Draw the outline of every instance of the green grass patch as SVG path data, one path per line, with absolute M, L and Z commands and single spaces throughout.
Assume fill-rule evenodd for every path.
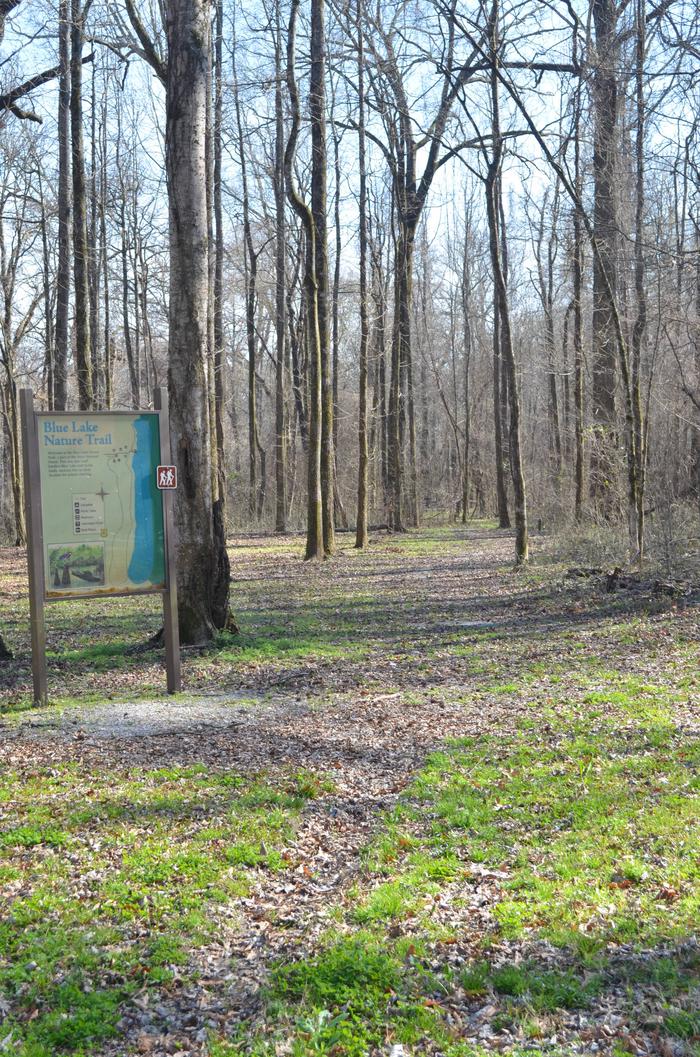
M 93 773 L 76 764 L 22 774 L 6 772 L 0 776 L 0 796 L 5 824 L 0 837 L 0 876 L 9 893 L 0 927 L 0 992 L 9 1006 L 4 1033 L 12 1032 L 13 1052 L 26 1057 L 97 1053 L 101 1043 L 115 1035 L 122 1005 L 137 988 L 167 986 L 176 968 L 186 964 L 191 949 L 207 941 L 216 927 L 216 905 L 234 901 L 249 892 L 253 873 L 287 869 L 282 853 L 303 804 L 333 787 L 326 778 L 306 769 L 272 782 L 263 776 L 253 780 L 229 773 L 208 774 L 203 766 L 134 770 L 118 774 Z
M 700 829 L 698 825 L 700 747 L 697 741 L 678 737 L 667 724 L 620 729 L 619 721 L 597 720 L 593 725 L 582 721 L 560 725 L 547 745 L 523 737 L 459 743 L 432 758 L 414 786 L 414 798 L 432 812 L 432 842 L 467 850 L 473 859 L 508 870 L 496 915 L 502 932 L 509 938 L 521 938 L 535 925 L 539 934 L 553 942 L 582 952 L 593 951 L 609 942 L 656 943 L 689 934 L 700 910 Z
M 425 999 L 431 978 L 418 959 L 397 944 L 387 946 L 369 932 L 361 931 L 349 938 L 330 936 L 318 957 L 278 967 L 274 972 L 265 999 L 281 1020 L 291 1020 L 294 1054 L 338 1052 L 346 1057 L 362 1057 L 370 1047 L 382 1045 L 387 1037 L 411 1045 L 427 1035 L 435 1037 L 441 1034 L 439 1016 Z
M 700 985 L 700 958 L 692 954 L 665 954 L 694 935 L 700 915 L 700 741 L 669 723 L 670 694 L 660 687 L 619 676 L 620 693 L 643 698 L 644 707 L 630 708 L 627 697 L 578 712 L 554 707 L 546 711 L 546 733 L 532 720 L 512 735 L 455 741 L 429 760 L 364 856 L 367 869 L 386 878 L 367 895 L 358 888 L 346 920 L 386 938 L 392 923 L 414 918 L 411 934 L 435 935 L 429 906 L 446 884 L 469 886 L 484 868 L 499 879 L 491 938 L 514 942 L 544 940 L 560 950 L 563 968 L 531 961 L 506 965 L 490 962 L 489 934 L 484 937 L 482 959 L 470 963 L 456 983 L 449 973 L 441 978 L 444 988 L 461 987 L 468 1001 L 496 1001 L 505 1026 L 516 1022 L 527 1034 L 529 1020 L 565 1010 L 587 1009 L 610 986 L 632 994 L 640 987 L 667 1001 L 660 1017 L 664 1034 L 691 1041 L 698 1035 L 695 996 Z M 614 958 L 617 948 L 640 952 L 639 957 Z M 638 1012 L 632 999 L 628 1013 L 634 1026 Z

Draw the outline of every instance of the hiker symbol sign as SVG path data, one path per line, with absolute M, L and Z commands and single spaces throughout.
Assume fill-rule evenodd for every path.
M 157 488 L 161 490 L 173 489 L 177 489 L 177 468 L 174 466 L 159 465 L 157 468 L 156 477 Z

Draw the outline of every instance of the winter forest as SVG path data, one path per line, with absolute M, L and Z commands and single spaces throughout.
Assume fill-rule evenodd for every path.
M 190 509 L 178 511 L 180 535 L 193 554 L 208 536 L 198 572 L 210 567 L 218 540 L 232 529 L 306 530 L 306 557 L 331 556 L 337 530 L 352 530 L 361 548 L 372 524 L 399 532 L 434 517 L 497 516 L 500 527 L 514 526 L 516 562 L 528 559 L 528 536 L 539 525 L 593 525 L 624 537 L 627 554 L 642 560 L 649 539 L 696 536 L 700 467 L 700 148 L 698 125 L 700 16 L 693 0 L 519 0 L 376 2 L 372 0 L 199 0 L 177 3 L 95 0 L 3 0 L 2 135 L 0 146 L 0 347 L 2 410 L 2 532 L 7 542 L 24 541 L 17 390 L 30 385 L 45 409 L 149 407 L 155 385 L 169 384 L 175 441 Z
M 700 6 L 697 0 L 0 0 L 0 1053 L 23 1057 L 700 1057 Z

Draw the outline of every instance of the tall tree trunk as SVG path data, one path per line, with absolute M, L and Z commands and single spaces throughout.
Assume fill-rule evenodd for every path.
M 131 284 L 133 291 L 133 345 L 136 377 L 139 393 L 143 393 L 144 379 L 144 372 L 142 364 L 141 345 L 141 320 L 140 281 L 138 265 L 140 235 L 138 220 L 138 192 L 134 181 L 132 192 L 132 205 L 133 239 L 130 258 L 131 276 Z
M 90 302 L 88 275 L 89 259 L 87 233 L 86 184 L 85 177 L 82 114 L 82 51 L 84 32 L 84 20 L 89 2 L 81 7 L 81 0 L 71 0 L 71 66 L 70 89 L 71 147 L 73 202 L 73 234 L 75 313 L 75 357 L 78 388 L 78 402 L 81 410 L 91 410 L 94 400 L 91 355 L 89 306 Z
M 635 96 L 637 124 L 635 150 L 635 223 L 634 276 L 636 299 L 636 315 L 633 328 L 631 352 L 632 397 L 633 405 L 636 465 L 636 490 L 631 499 L 634 503 L 633 516 L 633 541 L 637 551 L 637 558 L 640 566 L 644 557 L 644 544 L 645 522 L 644 502 L 646 469 L 646 442 L 641 400 L 641 375 L 647 325 L 646 275 L 644 238 L 645 182 L 645 145 L 646 117 L 644 83 L 644 68 L 646 52 L 646 14 L 644 0 L 635 0 L 636 55 L 635 60 Z
M 594 427 L 591 455 L 591 497 L 599 514 L 609 518 L 618 508 L 616 489 L 617 481 L 616 464 L 617 430 L 616 416 L 617 352 L 614 314 L 618 283 L 618 247 L 619 243 L 617 198 L 620 175 L 619 154 L 619 111 L 618 69 L 621 59 L 618 26 L 617 0 L 592 0 L 592 12 L 595 31 L 595 61 L 592 84 L 594 119 L 593 177 L 594 181 L 594 233 L 598 251 L 594 258 L 593 281 L 593 315 L 592 412 Z
M 223 314 L 223 276 L 224 248 L 222 194 L 222 136 L 223 106 L 223 0 L 216 0 L 215 32 L 214 111 L 213 145 L 214 157 L 213 186 L 213 202 L 215 233 L 215 251 L 213 305 L 213 315 L 215 390 L 215 424 L 217 457 L 216 462 L 218 477 L 218 501 L 221 506 L 221 516 L 225 525 L 226 493 L 226 476 L 224 415 L 226 396 L 226 383 Z
M 333 400 L 329 324 L 329 287 L 327 231 L 327 170 L 325 69 L 326 65 L 325 22 L 325 0 L 311 0 L 311 32 L 309 106 L 312 148 L 311 209 L 315 233 L 314 239 L 317 310 L 321 360 L 321 414 L 321 471 L 323 546 L 325 555 L 330 556 L 335 549 L 334 522 Z
M 109 260 L 107 240 L 107 89 L 105 85 L 103 96 L 99 147 L 99 265 L 102 272 L 103 294 L 103 358 L 104 404 L 108 411 L 112 406 L 112 342 L 110 308 L 109 273 Z
M 700 223 L 696 222 L 695 233 L 695 273 L 694 278 L 695 288 L 694 292 L 695 322 L 693 338 L 693 382 L 696 393 L 700 394 Z M 691 464 L 690 469 L 690 487 L 697 500 L 700 499 L 700 399 L 693 401 L 693 424 L 690 449 Z
M 44 358 L 46 373 L 46 386 L 48 409 L 54 411 L 55 371 L 53 325 L 49 241 L 45 198 L 41 167 L 38 171 L 40 210 L 40 225 L 42 248 L 42 266 L 44 317 L 44 333 L 45 353 Z
M 544 196 L 540 212 L 536 244 L 536 252 L 540 299 L 542 304 L 544 320 L 544 346 L 547 368 L 549 459 L 556 497 L 560 494 L 562 463 L 562 444 L 557 379 L 554 313 L 554 275 L 556 251 L 556 230 L 559 212 L 559 190 L 557 185 L 551 203 L 548 194 Z M 545 252 L 545 214 L 549 214 L 549 230 L 547 235 Z
M 342 243 L 341 214 L 341 176 L 340 139 L 335 123 L 335 93 L 333 92 L 330 112 L 333 140 L 334 170 L 334 226 L 335 246 L 333 278 L 331 300 L 332 334 L 332 377 L 334 488 L 334 520 L 346 530 L 348 526 L 347 516 L 340 492 L 338 480 L 338 471 L 339 393 L 340 314 L 340 294 Z
M 363 37 L 362 32 L 362 0 L 356 0 L 356 19 L 358 44 L 357 63 L 358 89 L 358 136 L 360 189 L 359 206 L 360 276 L 360 339 L 358 439 L 359 449 L 358 476 L 358 488 L 355 547 L 361 549 L 368 545 L 368 438 L 367 405 L 369 326 L 367 268 L 367 190 Z
M 300 433 L 302 450 L 304 454 L 308 454 L 308 423 L 306 391 L 302 359 L 302 342 L 301 337 L 302 321 L 295 312 L 293 301 L 293 291 L 297 281 L 296 277 L 288 284 L 285 298 L 287 322 L 287 336 L 291 365 L 291 377 L 295 411 Z M 302 246 L 305 236 L 302 228 L 300 232 L 300 240 L 297 250 L 298 256 L 302 256 Z M 298 313 L 299 317 L 303 317 L 304 311 L 302 303 L 302 310 Z
M 207 356 L 209 293 L 206 196 L 203 192 L 206 178 L 206 100 L 209 62 L 208 0 L 171 0 L 167 9 L 168 66 L 166 104 L 166 169 L 169 199 L 170 237 L 169 383 L 171 427 L 180 479 L 175 512 L 179 541 L 179 619 L 182 642 L 193 644 L 209 641 L 217 629 L 225 626 L 228 618 L 229 572 L 223 526 L 216 518 L 211 493 L 209 415 L 205 365 Z
M 99 313 L 99 284 L 100 280 L 97 247 L 97 226 L 98 206 L 97 183 L 97 112 L 96 89 L 96 69 L 94 63 L 91 72 L 90 151 L 91 162 L 90 167 L 90 220 L 87 236 L 87 264 L 89 299 L 89 322 L 91 371 L 93 386 L 93 401 L 96 408 L 102 406 L 104 387 L 100 374 L 99 349 L 100 342 Z
M 216 250 L 214 204 L 214 170 L 215 166 L 213 76 L 214 51 L 212 38 L 213 28 L 210 18 L 208 24 L 209 43 L 208 48 L 210 59 L 208 70 L 206 105 L 206 180 L 209 299 L 208 319 L 207 366 L 207 378 L 210 434 L 211 440 L 210 456 L 212 483 L 212 497 L 215 505 L 220 503 L 219 488 L 216 399 L 215 334 L 214 326 L 215 316 Z M 221 517 L 223 508 L 219 505 L 218 510 Z
M 324 524 L 321 479 L 322 449 L 322 350 L 316 263 L 316 230 L 314 213 L 301 198 L 294 177 L 294 163 L 301 119 L 299 96 L 295 71 L 296 29 L 300 0 L 292 0 L 287 40 L 287 63 L 286 76 L 291 105 L 292 119 L 284 160 L 286 189 L 290 204 L 302 222 L 306 238 L 304 286 L 306 307 L 305 333 L 306 337 L 309 387 L 308 410 L 307 531 L 305 560 L 322 559 L 324 555 Z
M 286 229 L 284 175 L 284 118 L 282 88 L 282 35 L 280 17 L 280 0 L 277 0 L 275 16 L 275 69 L 276 73 L 275 92 L 275 156 L 274 179 L 276 240 L 275 249 L 275 300 L 276 310 L 275 397 L 275 484 L 276 492 L 275 515 L 275 532 L 286 533 L 287 521 L 287 453 L 285 397 L 286 328 Z
M 405 385 L 407 398 L 408 422 L 408 442 L 410 501 L 410 525 L 414 528 L 420 527 L 420 512 L 418 488 L 418 459 L 417 454 L 414 375 L 413 352 L 413 344 L 409 336 L 409 340 L 405 346 Z M 412 306 L 412 298 L 409 307 L 409 313 Z
M 121 111 L 117 109 L 116 165 L 119 185 L 119 222 L 122 292 L 122 324 L 130 387 L 132 409 L 137 409 L 140 405 L 140 383 L 137 360 L 135 356 L 129 310 L 129 257 L 127 211 L 128 182 L 124 174 L 121 151 L 122 136 L 121 131 Z
M 8 366 L 7 371 L 7 380 L 4 393 L 4 413 L 3 417 L 7 426 L 13 505 L 15 537 L 15 546 L 25 546 L 27 541 L 24 512 L 19 420 L 17 397 L 17 386 L 15 381 L 13 366 Z
M 257 417 L 257 385 L 255 317 L 256 297 L 257 259 L 254 252 L 251 257 L 249 253 L 245 269 L 246 303 L 246 328 L 248 348 L 248 452 L 249 474 L 249 513 L 252 520 L 257 517 L 257 436 L 258 432 Z M 244 228 L 250 229 L 249 221 L 244 221 Z
M 245 295 L 245 310 L 248 359 L 248 462 L 249 466 L 248 499 L 250 519 L 256 519 L 258 507 L 257 501 L 258 489 L 257 468 L 258 446 L 257 397 L 257 347 L 256 325 L 257 275 L 258 257 L 253 242 L 250 214 L 248 174 L 236 64 L 235 43 L 232 56 L 235 106 L 242 188 L 242 202 L 244 245 Z
M 411 316 L 413 300 L 413 265 L 417 217 L 407 222 L 403 219 L 399 221 L 399 236 L 397 241 L 395 259 L 395 314 L 392 338 L 388 415 L 389 526 L 394 532 L 405 532 L 406 523 L 404 505 L 404 461 L 409 388 L 409 372 L 411 361 Z M 412 453 L 415 457 L 415 432 L 412 442 Z M 416 515 L 414 509 L 411 513 L 412 521 Z M 409 457 L 411 454 L 411 445 L 409 441 Z M 415 477 L 412 473 L 411 485 Z
M 377 433 L 376 454 L 377 472 L 381 486 L 382 497 L 385 508 L 389 509 L 388 442 L 386 384 L 386 327 L 387 307 L 386 286 L 381 245 L 377 246 L 374 238 L 370 244 L 372 260 L 371 271 L 372 302 L 374 318 L 372 330 L 372 348 L 375 382 L 373 401 L 373 432 Z M 375 444 L 373 440 L 370 446 L 374 450 Z
M 58 246 L 56 308 L 54 339 L 54 353 L 55 357 L 53 407 L 57 411 L 66 410 L 68 386 L 68 323 L 70 299 L 70 235 L 71 231 L 70 114 L 71 93 L 70 88 L 70 20 L 68 0 L 59 0 L 59 57 L 60 65 L 58 103 Z
M 505 471 L 505 459 L 503 441 L 504 425 L 503 421 L 502 378 L 501 327 L 498 290 L 494 278 L 493 297 L 493 392 L 496 494 L 499 528 L 506 529 L 510 527 Z
M 509 412 L 509 451 L 514 500 L 516 563 L 521 564 L 527 562 L 529 555 L 526 490 L 522 461 L 520 415 L 520 399 L 511 327 L 509 305 L 504 266 L 505 253 L 500 192 L 501 169 L 503 144 L 500 127 L 497 68 L 499 61 L 499 0 L 493 0 L 490 19 L 491 43 L 491 91 L 493 151 L 486 182 L 487 213 L 490 252 L 496 295 L 496 309 L 499 317 L 501 332 L 501 348 L 507 373 Z
M 573 336 L 574 352 L 575 459 L 575 519 L 579 524 L 583 518 L 585 465 L 584 438 L 583 315 L 582 307 L 584 258 L 583 225 L 580 205 L 583 180 L 581 166 L 580 147 L 581 88 L 578 84 L 575 97 L 574 136 L 574 185 L 576 197 L 573 213 L 573 292 L 574 332 Z
M 110 317 L 111 303 L 109 281 L 109 263 L 107 233 L 107 186 L 108 182 L 107 165 L 107 99 L 105 91 L 103 100 L 101 122 L 102 126 L 101 137 L 100 200 L 100 249 L 103 290 L 103 344 L 104 404 L 107 410 L 112 408 L 112 348 L 111 321 Z
M 122 319 L 125 348 L 130 385 L 132 407 L 136 410 L 140 405 L 140 391 L 139 376 L 132 338 L 132 331 L 129 314 L 129 265 L 126 218 L 126 204 L 123 199 L 120 204 L 120 229 L 122 276 Z
M 470 246 L 469 241 L 470 231 L 466 201 L 464 213 L 465 223 L 462 262 L 461 289 L 461 300 L 463 331 L 464 359 L 464 428 L 462 474 L 462 522 L 466 523 L 468 519 L 470 480 L 470 450 L 471 428 L 470 385 L 470 374 L 472 347 L 471 304 Z
M 389 529 L 396 532 L 404 532 L 403 513 L 403 480 L 400 423 L 400 399 L 401 395 L 400 380 L 400 294 L 399 290 L 402 271 L 399 264 L 399 258 L 402 254 L 401 247 L 397 243 L 394 276 L 394 314 L 392 331 L 387 416 L 387 479 L 388 521 Z

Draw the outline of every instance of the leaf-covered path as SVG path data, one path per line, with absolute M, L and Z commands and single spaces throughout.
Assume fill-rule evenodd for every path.
M 696 932 L 700 900 L 697 612 L 647 595 L 607 595 L 599 579 L 569 580 L 541 546 L 529 571 L 511 569 L 512 539 L 483 526 L 377 539 L 365 555 L 347 549 L 323 567 L 302 564 L 298 540 L 240 540 L 232 550 L 235 605 L 242 632 L 185 659 L 188 694 L 171 703 L 153 693 L 161 679 L 158 656 L 130 650 L 157 625 L 152 603 L 114 602 L 99 612 L 72 603 L 52 609 L 52 680 L 62 707 L 47 714 L 22 711 L 28 680 L 20 562 L 7 551 L 0 603 L 17 660 L 0 677 L 4 702 L 0 858 L 4 922 L 0 930 L 0 1002 L 9 1052 L 42 1057 L 49 1054 L 343 1054 L 406 1053 L 465 1057 L 495 1051 L 514 1054 L 690 1054 L 698 1052 L 700 963 Z M 97 703 L 86 708 L 74 699 L 85 686 Z

